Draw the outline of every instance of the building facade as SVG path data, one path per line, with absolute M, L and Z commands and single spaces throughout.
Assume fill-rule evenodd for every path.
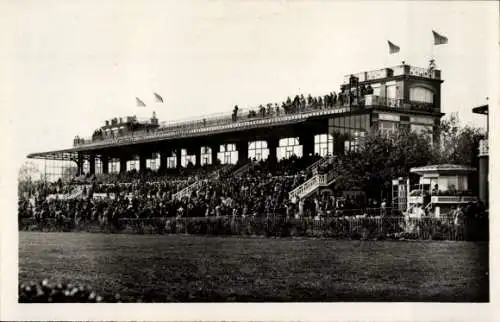
M 346 75 L 335 100 L 318 104 L 302 103 L 292 111 L 268 110 L 254 112 L 242 109 L 235 115 L 201 116 L 196 120 L 160 123 L 154 114 L 150 120 L 142 122 L 133 117 L 118 118 L 108 121 L 89 138 L 76 137 L 72 148 L 61 150 L 30 154 L 28 158 L 64 160 L 77 162 L 79 173 L 99 173 L 122 172 L 133 169 L 140 170 L 150 168 L 154 170 L 186 166 L 190 163 L 195 166 L 207 164 L 245 162 L 249 159 L 268 159 L 272 162 L 294 155 L 308 157 L 316 154 L 322 156 L 340 154 L 358 147 L 362 138 L 372 131 L 388 133 L 404 129 L 429 134 L 431 138 L 443 114 L 441 110 L 441 72 L 433 68 L 420 68 L 404 64 L 399 66 Z

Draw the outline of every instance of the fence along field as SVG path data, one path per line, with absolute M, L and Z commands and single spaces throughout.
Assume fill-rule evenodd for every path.
M 403 301 L 484 302 L 489 300 L 488 255 L 488 241 L 488 218 L 479 216 L 457 220 L 451 217 L 433 218 L 409 218 L 388 210 L 373 209 L 366 211 L 345 211 L 343 216 L 317 220 L 310 218 L 292 219 L 281 216 L 252 217 L 154 218 L 122 218 L 117 220 L 102 218 L 91 221 L 49 218 L 41 219 L 28 218 L 20 219 L 19 281 L 22 283 L 47 279 L 51 282 L 89 285 L 104 298 L 104 302 L 113 301 L 117 292 L 123 302 L 212 302 L 311 301 Z M 246 236 L 285 237 L 280 239 L 270 238 L 240 238 Z M 23 296 L 22 301 L 44 301 Z M 449 265 L 459 258 L 460 265 Z M 319 238 L 285 238 L 294 236 Z M 78 301 L 75 297 L 62 301 Z M 416 241 L 405 242 L 400 239 Z
M 71 219 L 59 219 L 49 218 L 37 220 L 32 218 L 19 220 L 20 231 L 76 231 L 126 233 L 153 234 L 230 235 L 288 237 L 298 236 L 307 237 L 322 237 L 340 239 L 394 239 L 443 240 L 489 240 L 488 218 L 484 217 L 465 218 L 460 220 L 450 217 L 434 218 L 430 217 L 412 218 L 401 216 L 396 216 L 389 210 L 385 210 L 389 216 L 368 216 L 354 215 L 339 217 L 332 217 L 319 220 L 311 218 L 292 219 L 281 216 L 253 217 L 225 217 L 179 218 L 169 217 L 147 218 L 127 218 L 113 219 L 101 218 L 97 221 L 89 222 Z M 371 213 L 382 213 L 379 209 L 372 209 Z

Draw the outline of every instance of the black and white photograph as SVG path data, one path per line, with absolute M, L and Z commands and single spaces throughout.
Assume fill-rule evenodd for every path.
M 14 288 L 1 294 L 14 298 L 9 311 L 35 316 L 30 307 L 50 311 L 59 304 L 99 304 L 81 310 L 80 320 L 101 304 L 111 304 L 117 315 L 131 304 L 183 304 L 195 305 L 234 304 L 295 304 L 464 304 L 492 304 L 492 221 L 490 214 L 493 163 L 489 157 L 495 126 L 489 111 L 498 106 L 498 32 L 499 4 L 495 1 L 266 1 L 242 0 L 158 1 L 33 0 L 0 2 L 0 101 L 2 117 L 2 173 L 6 175 L 2 185 L 2 233 L 2 249 L 13 253 L 13 265 L 2 259 L 2 281 Z M 475 305 L 468 313 L 481 312 L 494 321 L 493 309 Z

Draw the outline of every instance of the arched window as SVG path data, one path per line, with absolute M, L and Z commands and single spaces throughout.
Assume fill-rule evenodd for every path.
M 433 91 L 427 88 L 421 87 L 414 87 L 410 88 L 410 101 L 417 102 L 430 103 L 434 103 L 434 95 Z

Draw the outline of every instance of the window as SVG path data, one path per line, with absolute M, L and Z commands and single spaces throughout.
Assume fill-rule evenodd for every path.
M 433 103 L 434 101 L 434 92 L 429 89 L 422 87 L 414 87 L 410 88 L 410 101 L 420 102 L 429 103 Z
M 218 154 L 218 159 L 221 160 L 221 164 L 236 164 L 238 161 L 238 152 L 236 149 L 236 145 L 234 144 L 226 144 L 220 146 L 220 151 Z
M 355 131 L 350 135 L 350 139 L 345 141 L 344 144 L 344 149 L 346 152 L 349 151 L 358 151 L 363 139 L 366 135 L 366 131 Z
M 386 87 L 386 97 L 389 98 L 396 98 L 396 87 L 395 85 L 391 85 Z
M 430 125 L 434 125 L 434 119 L 431 117 L 411 117 L 410 119 L 411 123 L 418 123 Z
M 95 161 L 95 174 L 102 174 L 103 172 L 103 163 L 100 158 L 96 158 Z
M 113 174 L 119 173 L 121 169 L 120 168 L 120 163 L 119 159 L 112 159 L 109 163 L 109 172 Z
M 87 160 L 86 159 L 83 163 L 83 173 L 87 174 L 90 173 L 90 162 Z
M 161 160 L 160 162 L 160 154 L 158 153 L 153 153 L 152 158 L 150 159 L 146 159 L 146 168 L 148 168 L 154 171 L 158 171 Z
M 270 154 L 266 141 L 254 141 L 256 142 L 252 142 L 249 144 L 248 153 L 248 157 L 253 160 L 254 159 L 259 160 L 257 161 L 266 160 L 269 156 L 269 152 Z
M 134 160 L 130 160 L 126 162 L 127 171 L 135 170 L 139 170 L 139 160 L 135 159 Z
M 416 133 L 419 134 L 425 135 L 428 141 L 432 142 L 432 135 L 433 127 L 428 125 L 425 125 L 411 124 L 411 131 Z
M 212 164 L 212 150 L 210 147 L 206 146 L 207 147 L 201 147 L 201 156 L 200 154 L 201 160 L 201 165 L 208 165 Z
M 176 168 L 177 166 L 177 156 L 176 152 L 172 152 L 170 157 L 167 157 L 167 168 Z
M 314 138 L 314 153 L 319 155 L 323 157 L 323 156 L 332 155 L 333 153 L 333 136 L 330 134 L 319 134 L 321 135 L 316 135 Z
M 279 143 L 278 154 L 277 156 L 279 160 L 280 159 L 289 158 L 294 155 L 300 158 L 303 154 L 303 147 L 304 146 L 300 145 L 299 138 L 295 137 L 290 137 L 292 138 L 288 138 L 280 139 Z
M 194 165 L 196 164 L 196 156 L 194 155 L 188 155 L 187 153 L 187 149 L 181 149 L 181 166 L 183 167 L 187 167 L 188 164 L 191 163 Z
M 398 123 L 396 122 L 382 120 L 380 121 L 379 122 L 379 129 L 382 134 L 387 135 L 388 135 L 395 132 L 396 131 L 398 127 Z

